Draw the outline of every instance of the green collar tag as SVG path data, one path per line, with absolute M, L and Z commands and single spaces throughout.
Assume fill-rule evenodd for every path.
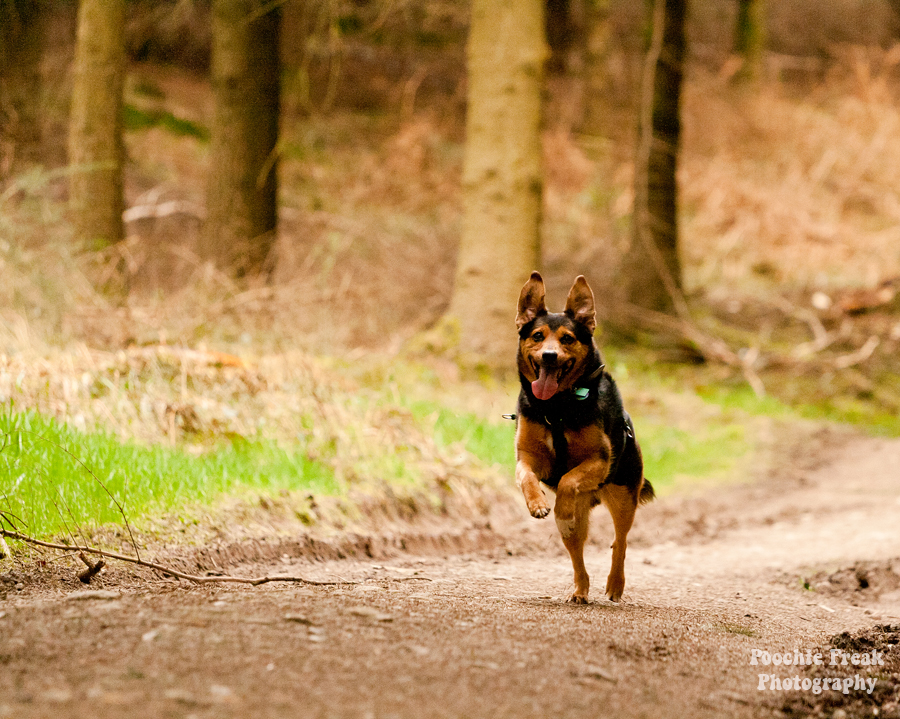
M 585 387 L 574 388 L 574 393 L 578 400 L 584 400 L 588 398 L 590 392 L 589 388 Z

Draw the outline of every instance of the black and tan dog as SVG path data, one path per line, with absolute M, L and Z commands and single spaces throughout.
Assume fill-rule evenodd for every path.
M 551 510 L 541 487 L 541 482 L 556 492 L 554 512 L 557 525 L 573 564 L 575 588 L 569 602 L 584 603 L 588 602 L 589 580 L 583 558 L 591 508 L 601 503 L 607 506 L 615 526 L 611 568 L 605 591 L 611 601 L 620 600 L 625 586 L 624 564 L 628 534 L 638 505 L 654 499 L 653 486 L 644 478 L 641 452 L 617 388 L 606 369 L 592 336 L 596 325 L 593 293 L 582 275 L 577 277 L 570 291 L 564 313 L 548 313 L 545 304 L 545 289 L 541 275 L 535 271 L 523 288 L 519 299 L 516 323 L 519 333 L 518 364 L 521 386 L 518 402 L 516 438 L 516 479 L 533 518 L 545 518 Z

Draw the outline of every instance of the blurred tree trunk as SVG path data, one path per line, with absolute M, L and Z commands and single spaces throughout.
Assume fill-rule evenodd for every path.
M 734 47 L 734 52 L 742 58 L 743 64 L 739 72 L 735 75 L 735 79 L 756 82 L 762 77 L 763 69 L 763 60 L 766 41 L 766 0 L 738 0 L 738 10 L 735 28 Z
M 215 101 L 215 110 L 212 128 L 207 195 L 206 247 L 210 254 L 240 276 L 272 271 L 267 264 L 275 241 L 277 225 L 277 151 L 280 105 L 280 76 L 279 43 L 281 15 L 279 5 L 266 0 L 213 0 L 212 78 Z
M 80 0 L 69 132 L 70 202 L 73 211 L 76 237 L 79 241 L 106 244 L 121 240 L 124 235 L 122 216 L 124 206 L 123 189 L 122 98 L 125 70 L 124 36 L 125 0 Z
M 587 57 L 586 21 L 594 6 L 594 0 L 546 0 L 545 32 L 549 53 L 545 68 L 547 75 L 544 92 L 543 117 L 547 128 L 569 131 L 574 129 L 583 130 L 585 123 L 586 103 L 592 99 L 585 81 L 591 77 L 585 73 Z
M 573 0 L 546 0 L 546 15 L 545 24 L 547 41 L 549 48 L 549 57 L 547 61 L 547 72 L 557 74 L 561 74 L 567 71 L 569 63 L 569 55 L 579 33 L 579 28 L 574 15 Z
M 607 119 L 607 108 L 610 102 L 610 89 L 608 64 L 611 32 L 609 18 L 608 3 L 597 0 L 585 0 L 584 7 L 583 30 L 580 36 L 582 44 L 581 51 L 583 60 L 581 69 L 583 92 L 583 115 L 580 131 L 592 135 L 603 135 Z
M 14 166 L 17 162 L 30 162 L 39 158 L 41 137 L 40 108 L 41 85 L 40 78 L 40 64 L 43 35 L 42 21 L 43 17 L 37 0 L 19 0 L 19 2 L 0 2 L 0 134 L 0 177 L 15 171 Z
M 623 263 L 623 281 L 628 301 L 644 308 L 666 312 L 685 312 L 681 290 L 681 270 L 678 252 L 677 205 L 677 164 L 681 131 L 680 102 L 686 47 L 685 32 L 686 0 L 650 0 L 652 31 L 641 87 L 641 104 L 638 121 L 638 143 L 635 165 L 634 207 L 632 241 Z
M 542 171 L 540 133 L 543 68 L 546 57 L 543 0 L 522 0 L 513 4 L 503 0 L 473 0 L 468 45 L 468 100 L 463 178 L 463 226 L 449 318 L 459 324 L 461 350 L 469 359 L 489 362 L 510 362 L 514 335 L 513 319 L 521 286 L 540 264 L 540 225 L 542 193 Z

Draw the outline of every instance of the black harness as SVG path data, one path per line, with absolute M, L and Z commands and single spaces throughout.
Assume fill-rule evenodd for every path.
M 559 413 L 549 413 L 545 411 L 541 415 L 550 432 L 555 456 L 550 477 L 542 481 L 549 486 L 556 487 L 564 474 L 568 471 L 568 445 L 565 435 L 565 424 L 563 415 Z M 624 429 L 621 439 L 613 449 L 613 458 L 609 473 L 601 486 L 610 482 L 616 475 L 621 457 L 624 453 L 629 441 L 634 441 L 634 430 L 632 421 L 628 413 L 623 408 Z M 577 400 L 587 400 L 590 395 L 590 389 L 584 385 L 573 389 L 574 394 Z M 594 372 L 585 379 L 587 384 L 600 377 L 606 366 L 601 364 Z M 517 414 L 503 414 L 504 419 L 517 420 Z

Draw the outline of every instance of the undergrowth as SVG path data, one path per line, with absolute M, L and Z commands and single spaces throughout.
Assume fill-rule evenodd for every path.
M 0 509 L 10 517 L 19 530 L 38 537 L 53 534 L 72 534 L 104 524 L 139 521 L 148 515 L 173 511 L 195 502 L 210 504 L 223 494 L 251 490 L 263 492 L 300 491 L 321 495 L 338 493 L 341 489 L 330 467 L 307 458 L 300 449 L 287 451 L 268 441 L 235 441 L 198 456 L 183 449 L 157 446 L 146 447 L 121 441 L 106 432 L 78 432 L 59 422 L 32 412 L 14 412 L 8 409 L 0 415 Z
M 245 490 L 344 494 L 385 489 L 411 507 L 416 492 L 438 507 L 448 493 L 512 486 L 514 426 L 499 415 L 514 411 L 517 387 L 500 379 L 468 382 L 449 361 L 404 355 L 406 341 L 439 318 L 448 304 L 461 214 L 462 128 L 458 117 L 421 106 L 400 117 L 384 112 L 287 113 L 284 124 L 280 231 L 271 283 L 239 282 L 202 260 L 197 217 L 187 212 L 130 222 L 128 240 L 101 253 L 73 246 L 64 205 L 66 171 L 35 168 L 5 183 L 0 194 L 0 403 L 16 403 L 0 419 L 7 441 L 0 455 L 0 509 L 18 515 L 37 534 L 122 520 L 104 485 L 136 519 Z M 750 95 L 735 90 L 721 77 L 692 69 L 685 92 L 681 247 L 689 298 L 701 329 L 725 340 L 737 355 L 760 350 L 758 373 L 767 395 L 759 398 L 736 368 L 668 361 L 660 346 L 604 342 L 603 350 L 635 422 L 648 476 L 658 489 L 744 476 L 760 443 L 760 427 L 803 419 L 851 422 L 871 433 L 900 435 L 900 396 L 895 389 L 900 333 L 897 302 L 859 315 L 839 310 L 851 289 L 876 286 L 900 273 L 898 248 L 898 52 L 847 50 L 817 87 L 801 94 L 774 80 Z M 560 125 L 545 133 L 544 265 L 551 290 L 584 271 L 600 298 L 615 286 L 617 262 L 629 239 L 633 153 L 621 137 L 585 137 Z M 144 97 L 132 97 L 128 110 L 128 204 L 163 205 L 170 198 L 201 206 L 206 164 L 206 84 L 160 71 L 168 81 Z M 208 347 L 236 354 L 240 361 L 222 366 Z M 879 341 L 870 355 L 849 361 L 873 337 Z M 827 331 L 829 342 L 815 350 L 815 330 Z M 177 108 L 197 107 L 197 117 L 180 118 Z
M 225 496 L 294 496 L 393 497 L 411 517 L 424 508 L 443 513 L 448 501 L 469 501 L 483 490 L 514 496 L 514 423 L 500 416 L 514 409 L 517 387 L 511 382 L 478 383 L 448 376 L 421 360 L 359 356 L 352 366 L 308 358 L 271 358 L 251 368 L 231 370 L 184 363 L 177 372 L 161 349 L 159 355 L 126 355 L 102 367 L 93 360 L 79 366 L 71 355 L 30 375 L 21 365 L 0 367 L 0 392 L 6 380 L 16 379 L 17 401 L 0 415 L 0 509 L 20 518 L 25 529 L 40 536 L 123 521 L 122 510 L 135 523 L 184 511 L 190 505 L 212 505 Z M 643 447 L 646 474 L 663 493 L 703 482 L 737 479 L 758 448 L 756 414 L 671 388 L 619 352 L 611 360 Z M 108 425 L 111 405 L 124 424 Z M 309 524 L 317 521 L 301 507 L 296 515 Z M 46 415 L 54 407 L 59 420 Z

